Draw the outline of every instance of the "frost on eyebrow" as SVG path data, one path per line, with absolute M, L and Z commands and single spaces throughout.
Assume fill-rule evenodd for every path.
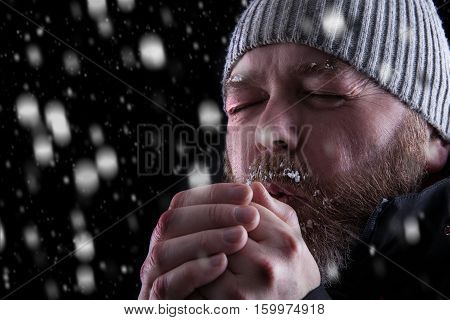
M 230 77 L 225 83 L 223 89 L 225 99 L 229 95 L 230 91 L 236 90 L 244 88 L 250 87 L 253 81 L 247 76 L 244 75 L 240 73 L 236 73 L 236 74 L 230 76 Z
M 299 73 L 313 73 L 311 74 L 318 73 L 323 73 L 327 72 L 331 73 L 339 71 L 342 71 L 344 68 L 338 63 L 338 59 L 336 58 L 329 58 L 324 61 L 320 62 L 305 63 L 301 63 L 292 71 Z
M 232 75 L 232 76 L 227 82 L 227 83 L 230 82 L 236 83 L 237 82 L 243 82 L 244 78 L 242 74 L 234 74 L 236 75 Z

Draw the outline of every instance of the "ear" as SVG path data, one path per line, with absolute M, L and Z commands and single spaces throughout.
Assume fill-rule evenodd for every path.
M 426 159 L 427 169 L 429 173 L 438 173 L 444 169 L 446 165 L 449 158 L 450 150 L 450 143 L 443 140 L 444 139 L 437 134 L 434 128 L 429 128 L 429 139 L 428 144 L 426 148 Z

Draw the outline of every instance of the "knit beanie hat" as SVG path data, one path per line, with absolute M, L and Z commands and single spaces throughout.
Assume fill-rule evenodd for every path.
M 445 139 L 450 140 L 449 116 L 450 112 L 450 55 L 449 46 L 442 24 L 432 0 L 253 0 L 243 13 L 233 33 L 228 50 L 223 77 L 223 84 L 229 77 L 232 69 L 243 55 L 254 48 L 277 43 L 293 43 L 306 45 L 320 50 L 344 61 L 374 80 L 378 84 L 424 117 Z

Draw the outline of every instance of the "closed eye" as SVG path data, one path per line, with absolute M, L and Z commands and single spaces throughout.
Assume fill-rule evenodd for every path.
M 241 104 L 229 109 L 228 113 L 231 115 L 235 114 L 240 111 L 241 111 L 250 107 L 256 106 L 262 103 L 265 100 L 259 100 L 261 101 L 257 101 L 243 104 Z
M 305 92 L 304 98 L 307 101 L 311 102 L 314 106 L 333 108 L 341 106 L 346 100 L 346 97 L 341 95 L 336 94 L 327 92 L 313 91 L 309 91 L 311 92 Z
M 342 99 L 345 98 L 341 95 L 340 95 L 333 93 L 317 91 L 310 91 L 305 93 L 307 94 L 305 95 L 309 96 L 322 97 L 329 98 L 333 98 L 338 99 L 338 98 Z

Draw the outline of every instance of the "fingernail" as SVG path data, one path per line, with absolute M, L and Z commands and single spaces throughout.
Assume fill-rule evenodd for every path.
M 241 229 L 234 228 L 225 231 L 223 236 L 224 240 L 225 241 L 229 243 L 236 243 L 240 241 L 242 237 L 242 231 Z
M 222 256 L 221 254 L 217 254 L 217 255 L 210 257 L 209 261 L 211 266 L 216 267 L 221 265 L 222 263 Z
M 236 220 L 240 223 L 244 224 L 248 224 L 250 223 L 254 220 L 255 216 L 254 211 L 251 207 L 237 207 L 235 208 L 235 212 Z

